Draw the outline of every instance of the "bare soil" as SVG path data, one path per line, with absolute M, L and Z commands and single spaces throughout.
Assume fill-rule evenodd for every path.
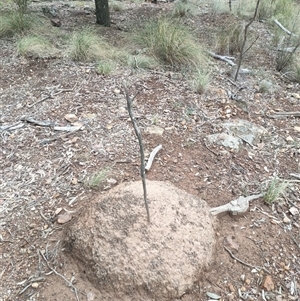
M 218 216 L 216 234 L 217 242 L 213 261 L 191 291 L 187 291 L 180 299 L 185 301 L 208 300 L 207 292 L 218 294 L 222 300 L 300 300 L 300 216 L 290 208 L 300 209 L 299 178 L 292 176 L 299 173 L 299 132 L 300 122 L 298 117 L 270 118 L 277 111 L 300 112 L 299 84 L 289 82 L 275 70 L 274 60 L 275 52 L 269 47 L 271 38 L 267 24 L 255 22 L 252 28 L 261 35 L 245 59 L 243 66 L 253 72 L 242 76 L 236 84 L 230 76 L 231 67 L 220 61 L 212 61 L 214 76 L 206 93 L 202 95 L 193 92 L 184 75 L 178 72 L 161 70 L 144 71 L 121 67 L 111 76 L 98 76 L 93 63 L 76 63 L 65 57 L 39 59 L 17 56 L 14 39 L 1 39 L 0 126 L 20 124 L 18 129 L 1 129 L 0 256 L 0 300 L 101 300 L 101 292 L 95 288 L 62 248 L 63 233 L 69 222 L 58 224 L 58 215 L 63 212 L 75 217 L 114 184 L 113 178 L 119 183 L 139 180 L 139 147 L 128 116 L 122 83 L 125 79 L 132 96 L 139 90 L 134 109 L 148 155 L 159 143 L 163 146 L 146 177 L 150 180 L 166 181 L 206 201 L 210 207 L 222 205 L 240 196 L 259 193 L 274 174 L 291 181 L 290 187 L 280 201 L 268 206 L 260 198 L 252 202 L 249 211 L 242 215 L 234 216 L 224 213 Z M 60 10 L 62 21 L 61 31 L 69 33 L 75 28 L 88 24 L 94 27 L 115 45 L 121 44 L 121 34 L 143 20 L 172 9 L 174 3 L 140 4 L 125 2 L 125 11 L 112 13 L 113 26 L 109 28 L 96 28 L 94 14 L 86 15 L 80 2 L 68 2 L 72 6 L 65 6 L 63 2 L 50 2 Z M 207 144 L 206 135 L 221 132 L 220 123 L 238 118 L 248 120 L 265 128 L 268 132 L 257 145 L 244 144 L 239 152 L 227 151 L 221 146 Z M 188 17 L 185 23 L 192 28 L 198 38 L 208 50 L 217 51 L 213 39 L 222 26 L 226 26 L 234 17 L 226 14 L 210 17 L 207 4 L 202 3 L 198 15 Z M 70 125 L 63 116 L 73 113 L 84 126 L 81 130 L 70 133 L 55 131 L 52 126 L 39 126 L 21 120 L 25 116 L 41 121 L 50 121 L 62 126 Z M 95 190 L 89 188 L 86 181 L 94 172 L 109 171 L 105 181 Z M 259 82 L 264 79 L 272 83 L 273 89 L 264 93 L 259 93 Z M 146 128 L 155 125 L 165 130 L 162 135 L 148 134 Z M 228 92 L 237 93 L 241 102 L 228 97 Z M 34 3 L 32 7 L 39 11 L 42 3 Z M 93 7 L 92 1 L 86 4 Z

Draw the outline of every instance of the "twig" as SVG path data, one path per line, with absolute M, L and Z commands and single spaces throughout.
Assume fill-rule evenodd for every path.
M 56 124 L 54 122 L 50 121 L 43 121 L 35 120 L 34 118 L 30 117 L 28 117 L 24 116 L 23 118 L 22 116 L 20 120 L 23 121 L 37 125 L 45 127 L 52 127 Z
M 257 0 L 254 16 L 253 17 L 245 27 L 244 30 L 244 37 L 240 53 L 239 58 L 239 59 L 236 71 L 234 80 L 237 81 L 237 80 L 239 73 L 240 69 L 244 54 L 246 53 L 244 50 L 247 39 L 247 36 L 248 30 L 250 26 L 254 21 L 256 18 L 258 12 L 258 8 L 260 3 L 260 0 Z M 248 47 L 247 52 L 249 49 Z
M 145 165 L 145 170 L 148 171 L 149 171 L 152 165 L 152 163 L 156 154 L 158 153 L 158 151 L 162 149 L 162 145 L 159 145 L 155 148 L 154 148 L 150 155 L 149 159 L 146 166 Z
M 50 266 L 47 259 L 46 259 L 44 255 L 41 251 L 40 249 L 39 251 L 40 255 L 41 255 L 45 262 L 48 268 L 54 273 L 62 278 L 68 285 L 69 286 L 73 288 L 77 301 L 79 301 L 79 297 L 77 292 L 77 288 L 67 279 L 61 274 L 54 269 L 50 267 Z
M 35 103 L 27 105 L 28 108 L 30 108 L 50 98 L 52 98 L 57 95 L 63 92 L 71 92 L 75 89 L 74 88 L 72 89 L 61 89 L 57 92 L 55 93 L 51 93 L 51 94 L 46 96 L 40 100 L 35 102 Z
M 205 141 L 204 142 L 204 146 L 212 153 L 216 156 L 220 156 L 218 154 L 209 148 Z
M 4 131 L 4 130 L 8 131 L 10 130 L 14 130 L 20 128 L 24 126 L 24 124 L 25 123 L 20 122 L 10 125 L 6 125 L 0 126 L 0 130 Z
M 270 274 L 270 272 L 264 267 L 255 266 L 245 262 L 238 258 L 225 246 L 223 246 L 225 250 L 229 253 L 232 258 L 242 264 L 248 267 L 256 269 L 262 269 L 268 273 Z
M 147 198 L 146 182 L 145 175 L 145 166 L 144 151 L 141 134 L 139 129 L 135 121 L 131 106 L 133 101 L 139 92 L 139 89 L 138 91 L 133 98 L 130 98 L 127 87 L 126 86 L 123 82 L 123 86 L 125 93 L 127 104 L 127 109 L 137 137 L 139 142 L 141 157 L 141 169 L 140 169 L 142 180 L 144 196 L 144 201 L 147 213 L 147 219 L 150 224 L 150 216 L 148 203 Z

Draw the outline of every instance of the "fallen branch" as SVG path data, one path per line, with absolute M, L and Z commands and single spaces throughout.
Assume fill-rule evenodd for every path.
M 223 56 L 216 54 L 210 51 L 208 51 L 206 52 L 214 58 L 224 61 L 230 65 L 233 66 L 237 65 L 231 60 L 235 60 L 234 59 L 233 57 Z
M 24 125 L 24 123 L 19 122 L 11 125 L 6 125 L 0 126 L 0 130 L 3 131 L 8 131 L 18 129 L 23 127 Z
M 78 131 L 81 127 L 73 131 L 66 133 L 62 135 L 51 138 L 41 140 L 40 143 L 42 145 L 50 143 L 56 140 L 62 139 L 67 137 L 72 134 Z
M 211 215 L 215 215 L 219 214 L 223 212 L 229 212 L 235 215 L 246 212 L 248 210 L 249 206 L 249 202 L 255 199 L 262 197 L 265 193 L 260 193 L 260 194 L 248 196 L 249 197 L 244 197 L 242 196 L 224 205 L 217 207 L 211 208 L 210 211 Z
M 148 171 L 149 171 L 151 167 L 155 156 L 158 152 L 158 151 L 162 149 L 162 145 L 159 145 L 155 148 L 154 148 L 150 155 L 149 159 L 146 166 L 145 165 L 145 170 Z
M 297 35 L 292 33 L 292 32 L 287 29 L 276 19 L 273 21 L 286 33 L 291 36 L 296 36 L 297 38 Z
M 23 121 L 37 125 L 45 127 L 51 127 L 55 126 L 55 123 L 51 121 L 43 121 L 35 120 L 35 119 L 31 117 L 25 117 L 27 116 L 23 117 L 19 120 Z
M 300 111 L 296 111 L 294 112 L 279 112 L 275 113 L 272 115 L 267 115 L 267 117 L 275 119 L 276 118 L 292 117 L 300 117 Z

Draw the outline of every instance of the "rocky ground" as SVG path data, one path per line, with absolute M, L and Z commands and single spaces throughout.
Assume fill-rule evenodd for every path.
M 221 61 L 211 60 L 214 75 L 207 92 L 201 95 L 192 91 L 189 84 L 181 73 L 161 70 L 144 71 L 121 67 L 111 77 L 98 75 L 92 63 L 76 63 L 65 57 L 38 59 L 16 55 L 14 39 L 1 39 L 0 116 L 1 143 L 0 222 L 0 300 L 101 300 L 101 292 L 89 283 L 76 264 L 63 250 L 62 241 L 69 219 L 75 217 L 114 185 L 139 179 L 139 148 L 127 111 L 122 82 L 126 82 L 131 96 L 140 90 L 133 107 L 143 138 L 147 158 L 154 147 L 163 145 L 146 177 L 150 180 L 167 181 L 207 202 L 210 207 L 222 205 L 239 197 L 259 193 L 267 187 L 274 176 L 290 181 L 285 193 L 275 204 L 266 204 L 261 197 L 252 201 L 247 212 L 240 215 L 221 214 L 216 217 L 216 246 L 213 260 L 194 287 L 180 298 L 185 301 L 214 299 L 218 295 L 220 300 L 300 300 L 300 263 L 299 180 L 300 84 L 290 82 L 276 71 L 274 65 L 274 52 L 266 46 L 270 41 L 270 33 L 266 24 L 255 22 L 254 27 L 261 36 L 246 57 L 243 67 L 251 70 L 250 74 L 242 75 L 236 83 L 231 76 L 232 67 Z M 112 13 L 113 28 L 98 30 L 116 44 L 122 28 L 130 29 L 134 22 L 171 9 L 173 3 L 139 4 L 125 2 L 125 10 Z M 233 17 L 227 14 L 211 17 L 208 4 L 200 4 L 198 14 L 185 20 L 208 50 L 216 51 L 213 40 L 218 28 L 230 23 Z M 94 15 L 85 13 L 84 4 L 93 7 L 93 2 L 50 2 L 60 11 L 62 18 L 61 30 L 68 32 L 80 24 L 94 24 Z M 95 190 L 91 178 L 95 173 L 104 179 Z M 262 81 L 266 81 L 269 87 L 265 92 L 260 89 Z M 244 125 L 239 129 L 228 126 L 240 122 Z M 36 3 L 32 6 L 39 10 L 42 3 Z M 297 112 L 282 116 L 281 112 Z M 76 127 L 75 131 L 69 132 L 70 127 Z

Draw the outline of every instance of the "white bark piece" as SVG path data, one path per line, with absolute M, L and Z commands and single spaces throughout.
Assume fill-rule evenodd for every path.
M 208 51 L 208 54 L 217 59 L 222 60 L 229 64 L 229 65 L 233 66 L 237 65 L 231 60 L 234 59 L 233 57 L 223 56 L 216 54 L 210 51 Z
M 153 149 L 151 153 L 148 161 L 146 167 L 145 165 L 145 170 L 148 171 L 149 171 L 151 167 L 155 156 L 158 152 L 158 151 L 162 149 L 162 145 L 158 145 L 157 147 Z

